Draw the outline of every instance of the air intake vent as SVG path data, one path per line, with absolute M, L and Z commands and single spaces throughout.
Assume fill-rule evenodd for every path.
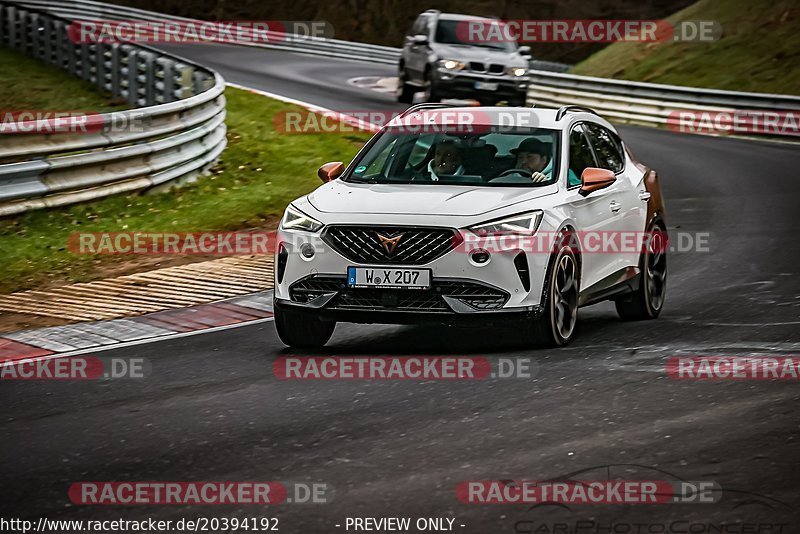
M 524 252 L 520 252 L 514 259 L 514 264 L 521 282 L 525 291 L 530 291 L 531 283 L 529 270 L 527 258 Z

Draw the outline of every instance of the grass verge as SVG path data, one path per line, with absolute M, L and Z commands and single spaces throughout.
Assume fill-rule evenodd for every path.
M 67 73 L 10 49 L 0 47 L 0 105 L 3 111 L 31 110 L 60 111 L 105 112 L 127 109 L 127 105 L 112 98 L 110 94 L 99 93 L 95 86 L 88 82 L 74 77 Z
M 142 264 L 152 265 L 154 258 L 76 255 L 65 248 L 72 232 L 111 232 L 115 231 L 180 232 L 272 228 L 288 202 L 320 185 L 315 171 L 320 164 L 329 161 L 349 161 L 368 138 L 370 134 L 334 135 L 330 134 L 288 135 L 275 130 L 272 118 L 280 113 L 301 108 L 230 87 L 226 91 L 227 103 L 228 147 L 210 175 L 183 187 L 166 193 L 120 195 L 85 204 L 44 211 L 35 211 L 12 218 L 0 219 L 0 255 L 3 259 L 3 275 L 0 279 L 0 294 L 51 284 L 85 281 L 142 269 Z M 174 263 L 182 258 L 169 258 L 162 265 Z
M 717 21 L 723 29 L 720 40 L 709 42 L 614 43 L 574 67 L 571 72 L 575 74 L 679 85 L 743 91 L 790 94 L 800 94 L 800 20 L 800 4 L 795 0 L 777 0 L 769 2 L 754 2 L 750 0 L 701 0 L 667 18 L 670 22 L 706 20 Z

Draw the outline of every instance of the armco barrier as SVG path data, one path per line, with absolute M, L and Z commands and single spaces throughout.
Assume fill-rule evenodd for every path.
M 154 49 L 130 44 L 73 44 L 66 39 L 65 20 L 101 20 L 190 21 L 184 18 L 87 0 L 20 0 L 14 4 L 0 0 L 0 43 L 66 69 L 143 108 L 102 116 L 108 125 L 136 116 L 149 120 L 147 131 L 120 135 L 104 132 L 93 135 L 0 135 L 0 216 L 73 202 L 119 192 L 139 189 L 190 176 L 213 161 L 223 150 L 225 142 L 223 80 L 214 72 Z M 736 92 L 634 82 L 563 74 L 564 64 L 531 61 L 529 103 L 549 108 L 568 104 L 589 106 L 612 120 L 656 126 L 674 125 L 677 110 L 725 112 L 740 110 L 775 112 L 800 110 L 800 96 Z M 283 36 L 271 43 L 252 45 L 301 53 L 396 65 L 400 49 L 324 38 Z
M 43 10 L 45 5 L 29 6 L 0 0 L 0 44 L 60 68 L 87 81 L 138 108 L 88 117 L 95 126 L 82 133 L 20 133 L 26 123 L 0 130 L 0 216 L 12 215 L 35 209 L 69 204 L 117 193 L 144 189 L 176 180 L 190 180 L 218 157 L 226 145 L 224 80 L 211 70 L 151 48 L 129 44 L 75 44 L 67 38 L 68 19 Z
M 556 107 L 568 104 L 589 106 L 616 122 L 628 122 L 653 126 L 665 126 L 673 123 L 675 112 L 685 110 L 694 111 L 727 112 L 735 110 L 792 111 L 800 109 L 800 98 L 795 96 L 725 91 L 597 78 L 566 74 L 567 65 L 537 60 L 531 60 L 531 83 L 528 96 L 531 104 Z M 397 65 L 401 49 L 332 39 L 288 36 L 273 43 L 255 45 L 295 52 Z M 173 21 L 189 21 L 189 19 L 118 6 L 112 6 L 89 0 L 64 0 L 53 6 L 48 0 L 23 0 L 25 5 L 42 6 L 62 15 L 87 19 Z

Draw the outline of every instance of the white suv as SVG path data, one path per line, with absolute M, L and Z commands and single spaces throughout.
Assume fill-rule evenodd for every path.
M 369 141 L 346 168 L 341 162 L 328 163 L 317 171 L 325 185 L 289 204 L 279 227 L 275 265 L 275 322 L 280 339 L 290 347 L 320 347 L 330 339 L 337 321 L 365 323 L 421 323 L 499 325 L 516 326 L 531 343 L 562 346 L 574 336 L 578 307 L 611 299 L 623 319 L 655 319 L 663 307 L 666 285 L 666 225 L 657 174 L 634 159 L 612 125 L 590 110 L 573 106 L 554 109 L 491 107 L 454 107 L 421 103 L 389 122 Z

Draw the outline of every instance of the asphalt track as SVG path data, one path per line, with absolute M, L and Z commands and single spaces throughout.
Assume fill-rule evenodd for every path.
M 800 532 L 796 506 L 800 503 L 798 386 L 797 382 L 672 381 L 663 373 L 667 357 L 685 355 L 796 355 L 800 350 L 800 291 L 797 223 L 800 194 L 800 148 L 759 142 L 685 135 L 623 126 L 622 133 L 638 157 L 659 170 L 666 199 L 670 232 L 709 232 L 709 252 L 674 252 L 670 257 L 667 301 L 660 320 L 623 324 L 608 303 L 581 310 L 578 338 L 561 350 L 527 350 L 510 333 L 496 329 L 450 330 L 420 327 L 339 325 L 325 355 L 453 354 L 532 359 L 537 370 L 535 378 L 453 382 L 278 381 L 272 373 L 272 361 L 285 353 L 272 322 L 114 350 L 103 355 L 148 358 L 154 372 L 148 379 L 92 382 L 4 382 L 0 386 L 4 414 L 0 426 L 0 516 L 91 519 L 278 516 L 281 532 L 342 532 L 346 516 L 451 517 L 464 533 L 553 532 L 555 522 L 596 521 L 599 525 L 690 521 L 700 525 L 767 521 L 786 525 L 762 532 Z M 719 503 L 648 506 L 483 506 L 458 503 L 454 489 L 458 482 L 479 479 L 549 479 L 592 468 L 598 476 L 716 480 L 725 491 Z M 391 67 L 263 50 L 205 46 L 178 50 L 216 69 L 228 80 L 338 110 L 398 108 L 390 96 L 347 85 L 348 77 L 392 75 Z M 266 510 L 255 507 L 89 507 L 70 505 L 66 489 L 73 481 L 120 481 L 125 480 L 271 480 L 327 483 L 336 491 L 330 504 L 283 504 Z M 672 523 L 676 533 L 688 526 Z

